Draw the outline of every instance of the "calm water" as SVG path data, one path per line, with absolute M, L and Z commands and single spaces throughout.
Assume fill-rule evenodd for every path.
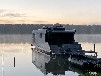
M 41 54 L 35 53 L 35 52 L 31 50 L 31 46 L 30 45 L 32 42 L 32 35 L 28 34 L 22 35 L 18 34 L 16 35 L 0 35 L 0 76 L 45 76 L 46 72 L 47 74 L 47 76 L 52 76 L 56 74 L 70 76 L 77 76 L 81 74 L 82 74 L 82 70 L 74 66 L 68 64 L 68 61 L 64 58 L 56 57 L 50 58 L 49 56 Z M 93 50 L 93 44 L 96 43 L 96 50 L 98 53 L 98 57 L 101 57 L 101 35 L 91 35 L 83 34 L 85 35 L 80 34 L 82 35 L 77 35 L 75 36 L 75 40 L 79 42 L 81 45 L 82 43 L 82 48 L 86 50 Z M 14 65 L 14 56 L 15 58 L 15 68 Z

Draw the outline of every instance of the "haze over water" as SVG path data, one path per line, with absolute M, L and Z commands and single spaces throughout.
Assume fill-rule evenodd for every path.
M 32 53 L 33 53 L 31 49 L 31 45 L 30 45 L 32 42 L 32 35 L 30 34 L 24 34 L 26 35 L 19 34 L 7 35 L 9 34 L 4 35 L 6 34 L 1 34 L 0 37 L 0 76 L 44 76 L 44 75 L 41 70 L 32 63 L 32 55 L 33 57 Z M 80 35 L 75 35 L 75 40 L 79 42 L 84 50 L 93 50 L 93 45 L 95 42 L 96 46 L 96 50 L 98 53 L 98 57 L 101 57 L 101 50 L 100 52 L 101 48 L 100 49 L 101 41 L 101 35 L 94 34 L 92 35 L 84 34 L 86 35 L 78 34 Z M 65 75 L 68 76 L 78 76 L 79 74 L 77 70 L 76 69 L 74 73 L 71 69 L 71 71 L 65 71 Z M 44 58 L 50 59 L 47 56 L 39 55 L 35 53 L 36 56 L 40 56 L 38 59 L 39 61 L 41 56 L 44 59 L 42 60 L 40 60 L 44 63 L 45 62 Z M 46 75 L 51 76 L 53 75 L 51 72 Z M 15 58 L 15 68 L 14 65 L 14 56 Z M 61 69 L 60 72 L 62 71 Z M 48 59 L 47 61 L 49 61 Z

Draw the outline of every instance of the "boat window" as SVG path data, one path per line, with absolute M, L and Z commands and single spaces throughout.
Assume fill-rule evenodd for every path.
M 40 38 L 42 38 L 42 33 L 40 33 Z
M 34 32 L 32 38 L 33 36 L 33 42 L 35 42 L 35 34 Z
M 35 36 L 35 34 L 33 33 L 34 38 Z
M 36 39 L 35 38 L 35 34 L 33 32 L 32 38 Z
M 49 43 L 50 45 L 54 45 L 54 44 L 58 45 L 67 44 L 72 44 L 74 41 L 74 33 L 65 33 L 61 32 L 63 33 L 59 32 L 49 32 L 47 33 L 46 33 L 45 37 L 45 41 Z

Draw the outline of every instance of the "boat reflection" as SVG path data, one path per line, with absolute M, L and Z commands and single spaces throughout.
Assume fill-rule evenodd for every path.
M 94 70 L 89 70 L 89 67 L 88 69 L 76 64 L 69 61 L 69 57 L 70 59 L 69 55 L 51 55 L 51 56 L 46 54 L 37 52 L 33 50 L 32 51 L 32 63 L 38 68 L 39 68 L 42 73 L 46 75 L 49 73 L 52 73 L 54 75 L 65 75 L 65 72 L 68 71 L 77 72 L 79 75 L 84 74 L 90 72 L 97 72 L 95 73 L 101 72 L 100 70 L 96 70 L 92 69 Z

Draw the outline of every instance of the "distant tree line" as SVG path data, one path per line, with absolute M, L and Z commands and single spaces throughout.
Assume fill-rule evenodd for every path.
M 42 28 L 44 26 L 52 26 L 52 24 L 0 24 L 0 34 L 31 34 L 32 32 L 32 30 L 34 30 Z M 75 25 L 63 24 L 61 25 L 65 26 L 66 29 L 76 29 L 76 33 L 79 34 L 101 34 L 101 25 Z
M 101 34 L 101 25 L 68 25 L 67 24 L 66 29 L 76 29 L 76 33 L 79 34 Z

